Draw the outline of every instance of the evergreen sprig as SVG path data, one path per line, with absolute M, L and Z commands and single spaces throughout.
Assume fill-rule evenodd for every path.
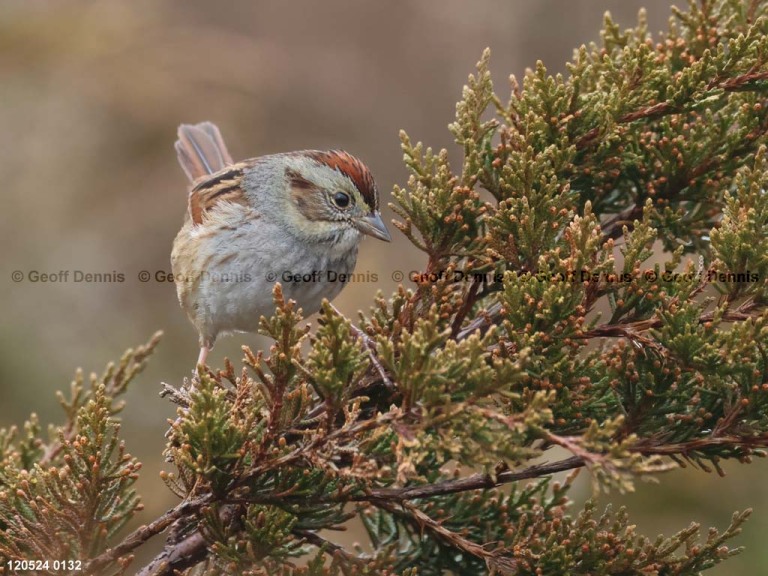
M 653 540 L 638 534 L 625 511 L 575 505 L 567 496 L 577 469 L 587 469 L 597 490 L 632 490 L 635 478 L 687 465 L 722 474 L 722 460 L 748 462 L 768 448 L 768 180 L 768 1 L 702 0 L 675 12 L 665 35 L 651 37 L 642 12 L 637 27 L 624 31 L 606 15 L 601 42 L 577 49 L 565 75 L 553 75 L 539 62 L 503 102 L 492 83 L 487 51 L 463 91 L 450 131 L 463 154 L 461 165 L 450 166 L 446 149 L 436 151 L 400 133 L 409 182 L 393 191 L 399 228 L 427 260 L 412 289 L 401 286 L 389 299 L 379 295 L 357 327 L 325 302 L 315 331 L 304 325 L 300 310 L 275 287 L 275 314 L 261 321 L 261 332 L 275 342 L 267 352 L 244 349 L 243 369 L 202 370 L 174 397 L 181 405 L 168 434 L 166 483 L 180 498 L 179 504 L 117 542 L 111 537 L 140 507 L 131 487 L 139 465 L 123 451 L 115 420 L 120 396 L 154 344 L 128 356 L 87 391 L 80 378 L 63 404 L 67 422 L 45 443 L 33 416 L 23 430 L 0 431 L 0 555 L 7 560 L 48 552 L 86 560 L 88 574 L 123 572 L 135 550 L 153 536 L 168 531 L 165 547 L 139 574 L 430 574 L 698 574 L 740 551 L 730 546 L 750 512 L 735 513 L 729 526 L 700 538 L 698 524 Z M 347 549 L 332 535 L 355 520 L 365 528 L 366 544 Z M 571 470 L 565 484 L 553 483 L 552 474 Z
M 46 442 L 40 436 L 40 428 L 35 415 L 26 423 L 23 437 L 14 429 L 1 431 L 3 454 L 0 463 L 0 554 L 3 566 L 2 573 L 60 574 L 64 570 L 74 570 L 103 551 L 116 534 L 143 507 L 133 487 L 142 465 L 126 451 L 124 441 L 120 440 L 120 425 L 114 416 L 124 408 L 118 398 L 141 371 L 159 340 L 159 332 L 144 346 L 126 352 L 118 365 L 109 364 L 101 378 L 92 373 L 89 386 L 85 385 L 81 370 L 71 385 L 70 400 L 59 395 L 67 420 L 65 425 L 51 428 L 51 440 Z M 11 561 L 29 561 L 35 559 L 41 563 L 14 567 Z M 122 571 L 124 561 L 115 567 L 115 571 Z M 55 565 L 66 560 L 80 563 Z

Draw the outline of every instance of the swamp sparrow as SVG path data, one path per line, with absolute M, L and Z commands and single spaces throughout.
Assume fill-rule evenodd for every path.
M 386 241 L 392 239 L 379 213 L 377 189 L 371 173 L 361 161 L 343 151 L 300 151 L 263 156 L 236 163 L 232 161 L 217 127 L 208 121 L 195 125 L 180 125 L 175 146 L 179 161 L 191 182 L 186 221 L 174 241 L 171 259 L 174 278 L 180 303 L 199 333 L 200 353 L 197 364 L 203 364 L 218 335 L 229 332 L 252 332 L 257 330 L 261 315 L 269 316 L 274 309 L 272 287 L 276 281 L 282 282 L 284 295 L 296 301 L 306 314 L 317 312 L 324 298 L 333 299 L 344 287 L 343 278 L 354 270 L 360 240 L 364 234 Z

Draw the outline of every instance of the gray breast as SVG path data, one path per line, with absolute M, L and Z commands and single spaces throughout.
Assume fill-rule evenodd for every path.
M 356 245 L 341 254 L 330 254 L 327 250 L 308 258 L 290 258 L 292 266 L 286 267 L 278 279 L 282 285 L 284 294 L 297 302 L 307 316 L 319 310 L 323 298 L 331 300 L 337 296 L 349 281 L 349 278 L 355 267 L 358 249 Z

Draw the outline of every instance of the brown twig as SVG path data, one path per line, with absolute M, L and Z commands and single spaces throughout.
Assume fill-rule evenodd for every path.
M 166 546 L 159 555 L 137 573 L 136 576 L 163 576 L 176 574 L 180 571 L 195 565 L 204 560 L 207 550 L 207 542 L 201 532 L 195 532 L 186 538 L 170 546 Z
M 180 572 L 197 564 L 205 559 L 208 553 L 208 546 L 209 542 L 201 531 L 196 530 L 182 539 L 174 539 L 172 534 L 163 550 L 148 564 L 138 572 L 136 576 L 169 576 Z M 220 521 L 224 524 L 234 524 L 239 527 L 242 511 L 242 507 L 238 504 L 229 504 L 220 508 L 219 515 Z
M 632 451 L 645 455 L 652 455 L 669 456 L 680 455 L 685 457 L 695 452 L 720 446 L 727 446 L 735 448 L 742 448 L 750 450 L 768 447 L 768 433 L 752 436 L 728 435 L 696 439 L 691 441 L 671 444 L 651 444 L 652 439 L 641 441 L 632 447 Z
M 640 333 L 652 329 L 661 327 L 663 323 L 659 318 L 653 317 L 648 319 L 640 321 L 598 326 L 573 338 L 586 339 L 608 337 L 622 337 L 635 340 Z M 720 315 L 720 320 L 726 322 L 734 322 L 747 320 L 754 317 L 754 312 L 761 310 L 764 306 L 753 300 L 748 300 L 734 310 L 729 310 Z M 714 321 L 715 311 L 702 314 L 698 321 L 699 325 Z
M 670 102 L 666 101 L 643 107 L 631 112 L 625 113 L 615 121 L 620 124 L 639 120 L 657 118 L 685 111 Z M 768 71 L 759 72 L 755 70 L 732 78 L 722 79 L 716 77 L 707 87 L 707 92 L 720 89 L 726 92 L 738 91 L 748 84 L 768 79 Z M 584 149 L 600 136 L 600 129 L 596 127 L 588 131 L 576 141 L 576 148 Z
M 631 227 L 634 221 L 642 217 L 644 207 L 640 204 L 636 204 L 611 217 L 602 227 L 603 236 L 602 242 L 612 239 L 616 239 L 623 235 L 623 228 L 625 225 Z
M 385 370 L 379 361 L 376 352 L 376 346 L 374 341 L 364 332 L 350 321 L 350 329 L 352 333 L 360 342 L 364 350 L 367 354 L 370 360 L 372 365 L 378 373 L 385 387 L 390 393 L 394 393 L 397 389 L 388 376 Z M 347 318 L 332 304 L 330 306 L 336 314 L 343 318 Z
M 501 314 L 501 304 L 497 302 L 492 305 L 486 310 L 481 311 L 479 315 L 471 321 L 467 326 L 457 333 L 455 338 L 458 342 L 462 341 L 479 329 L 482 333 L 486 332 L 490 327 L 497 322 Z
M 461 325 L 473 306 L 477 301 L 478 292 L 480 287 L 480 282 L 473 282 L 470 286 L 469 290 L 453 320 L 451 330 L 451 337 L 454 338 L 460 333 Z
M 361 564 L 365 564 L 366 561 L 347 552 L 343 547 L 328 540 L 322 537 L 315 532 L 309 530 L 295 529 L 292 533 L 313 545 L 326 551 L 329 555 L 334 556 L 339 555 L 343 557 L 347 562 Z
M 371 502 L 376 506 L 394 515 L 404 519 L 414 524 L 421 530 L 426 530 L 452 547 L 485 561 L 492 573 L 510 575 L 517 573 L 517 564 L 513 558 L 504 556 L 502 551 L 492 551 L 465 538 L 459 534 L 446 528 L 440 523 L 412 504 L 404 502 L 397 504 L 387 500 L 380 500 Z
M 213 501 L 213 493 L 194 500 L 182 503 L 148 526 L 139 529 L 130 535 L 119 545 L 109 550 L 91 562 L 88 573 L 94 574 L 96 569 L 105 566 L 134 549 L 153 536 L 165 530 L 177 519 L 196 513 L 204 506 Z M 142 576 L 157 576 L 168 574 L 183 567 L 188 567 L 199 562 L 206 553 L 206 544 L 202 535 L 197 531 L 179 542 L 168 542 L 162 552 L 138 573 Z M 256 476 L 263 475 L 265 471 L 283 466 L 304 458 L 306 453 L 318 449 L 323 443 L 333 441 L 348 434 L 354 435 L 366 430 L 382 425 L 391 420 L 392 415 L 382 415 L 374 419 L 356 423 L 331 433 L 287 454 L 268 462 L 266 466 L 254 468 L 240 478 L 238 482 L 231 487 L 231 491 L 235 491 Z
M 752 24 L 755 20 L 755 14 L 760 0 L 751 0 L 749 6 L 747 13 L 747 23 Z
M 161 533 L 178 519 L 184 516 L 195 513 L 202 507 L 210 503 L 214 497 L 211 493 L 196 498 L 182 502 L 149 524 L 140 527 L 130 534 L 118 545 L 109 549 L 89 562 L 85 570 L 85 574 L 99 574 L 102 569 L 135 549 L 154 536 Z
M 465 478 L 440 482 L 433 484 L 401 488 L 386 488 L 369 490 L 366 494 L 353 497 L 352 500 L 362 501 L 371 499 L 401 502 L 414 499 L 427 498 L 468 491 L 494 488 L 507 483 L 534 478 L 583 467 L 585 463 L 582 458 L 575 456 L 556 462 L 537 464 L 519 471 L 504 471 L 495 476 L 483 473 L 474 474 Z

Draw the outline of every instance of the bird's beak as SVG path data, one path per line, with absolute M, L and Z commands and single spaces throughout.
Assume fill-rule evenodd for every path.
M 391 242 L 391 236 L 386 226 L 383 221 L 379 212 L 373 212 L 368 215 L 356 220 L 356 228 L 362 233 L 387 242 Z

